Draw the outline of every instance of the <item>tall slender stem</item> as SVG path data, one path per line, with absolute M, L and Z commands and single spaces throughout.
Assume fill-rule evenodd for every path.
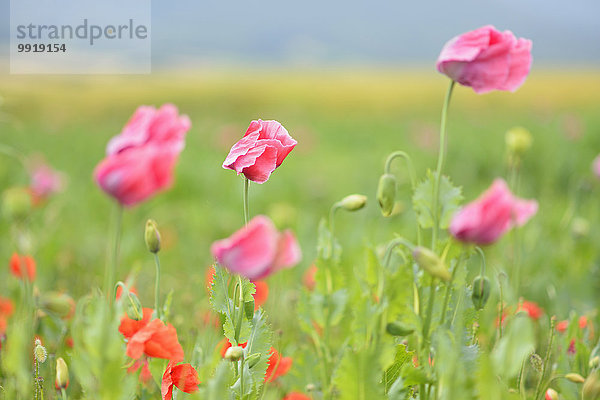
M 432 244 L 431 249 L 435 252 L 439 229 L 439 189 L 445 157 L 446 145 L 446 127 L 447 113 L 451 97 L 455 82 L 451 81 L 448 87 L 442 111 L 441 119 L 440 132 L 439 152 L 436 170 L 434 178 L 435 180 L 433 190 L 432 209 L 433 219 Z
M 67 396 L 66 392 L 64 388 L 61 388 L 61 394 L 62 400 L 67 400 Z
M 115 295 L 113 287 L 113 283 L 115 280 L 116 271 L 118 266 L 119 253 L 120 249 L 120 241 L 122 224 L 123 210 L 123 205 L 118 204 L 116 213 L 116 217 L 114 239 L 114 244 L 111 262 L 107 264 L 105 275 L 105 292 L 109 299 L 109 305 L 114 301 Z
M 244 219 L 245 224 L 249 223 L 248 222 L 249 216 L 249 201 L 248 197 L 249 187 L 249 179 L 245 177 L 244 178 L 243 201 Z
M 541 374 L 536 388 L 536 392 L 534 400 L 538 400 L 541 396 L 543 392 L 544 387 L 542 386 L 548 366 L 552 350 L 553 343 L 555 334 L 555 317 L 551 317 L 550 336 L 546 353 L 544 360 Z
M 154 253 L 154 259 L 156 268 L 155 287 L 155 309 L 156 315 L 158 319 L 162 319 L 162 313 L 160 307 L 160 289 L 159 291 L 160 285 L 160 260 L 158 254 L 159 253 Z

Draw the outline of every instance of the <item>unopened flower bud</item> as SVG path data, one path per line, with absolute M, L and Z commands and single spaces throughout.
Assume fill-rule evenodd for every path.
M 413 257 L 416 263 L 424 270 L 434 277 L 438 278 L 444 281 L 450 281 L 451 275 L 446 266 L 438 256 L 432 251 L 426 248 L 418 246 L 413 251 Z
M 37 362 L 41 364 L 42 364 L 46 361 L 47 357 L 47 352 L 45 348 L 41 343 L 40 339 L 36 339 L 35 342 L 34 352 L 34 356 Z
M 557 400 L 559 399 L 558 394 L 554 389 L 548 388 L 545 394 L 545 400 Z
M 70 318 L 74 314 L 75 308 L 75 302 L 70 296 L 65 293 L 55 292 L 48 292 L 41 295 L 39 301 L 39 308 L 43 310 L 44 312 L 52 314 L 60 318 Z
M 600 356 L 595 356 L 591 358 L 589 362 L 589 367 L 593 369 L 599 367 L 600 365 Z
M 391 322 L 386 325 L 386 332 L 391 335 L 394 336 L 407 336 L 413 333 L 414 332 L 414 328 L 403 323 L 398 321 L 393 321 L 395 322 Z
M 585 378 L 584 377 L 576 373 L 569 373 L 565 375 L 565 377 L 566 379 L 574 383 L 583 383 L 585 382 Z
M 147 247 L 150 252 L 154 253 L 158 253 L 160 249 L 161 243 L 161 239 L 160 234 L 155 221 L 151 219 L 146 221 L 145 232 L 145 242 Z
M 128 292 L 127 297 L 126 314 L 132 319 L 138 321 L 143 319 L 143 308 L 141 303 L 139 299 L 136 294 L 132 292 Z
M 533 352 L 530 356 L 530 363 L 533 369 L 534 369 L 539 373 L 541 373 L 543 369 L 543 361 L 541 357 L 537 354 Z
M 598 372 L 594 371 L 589 374 L 585 381 L 583 385 L 582 392 L 582 400 L 596 400 L 600 399 L 600 377 Z
M 20 220 L 24 219 L 28 216 L 32 206 L 31 194 L 25 188 L 17 187 L 6 189 L 3 195 L 2 209 L 5 216 L 10 219 Z
M 509 152 L 517 155 L 521 155 L 525 153 L 531 146 L 533 141 L 531 133 L 526 129 L 522 127 L 514 127 L 506 132 L 505 139 L 506 145 Z
M 395 204 L 396 190 L 396 179 L 394 175 L 390 174 L 385 174 L 380 177 L 377 192 L 377 199 L 379 203 L 381 209 L 382 215 L 386 217 L 391 215 L 394 209 Z
M 244 302 L 244 312 L 247 319 L 250 320 L 253 318 L 254 314 L 255 304 L 254 300 L 250 300 L 252 301 L 248 301 Z
M 56 361 L 56 374 L 55 385 L 56 389 L 66 389 L 69 384 L 69 373 L 67 365 L 62 357 L 58 357 Z
M 367 196 L 357 194 L 353 194 L 345 197 L 339 202 L 339 206 L 343 208 L 348 211 L 356 211 L 362 209 L 366 204 L 367 200 Z
M 316 390 L 317 389 L 315 384 L 311 383 L 310 383 L 306 385 L 306 392 L 311 393 L 311 392 L 315 392 Z
M 491 286 L 490 282 L 488 278 L 483 276 L 479 276 L 474 279 L 472 286 L 472 302 L 475 308 L 479 310 L 483 309 L 489 298 L 491 290 Z
M 239 360 L 243 357 L 244 351 L 242 347 L 238 346 L 234 346 L 229 348 L 228 348 L 225 354 L 224 358 L 229 361 L 235 362 Z
M 248 368 L 252 368 L 257 364 L 261 357 L 261 353 L 254 353 L 246 358 L 246 362 L 248 366 Z

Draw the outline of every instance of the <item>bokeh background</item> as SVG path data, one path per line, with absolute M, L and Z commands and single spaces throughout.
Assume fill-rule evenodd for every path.
M 210 262 L 210 242 L 228 235 L 242 224 L 241 178 L 220 167 L 231 145 L 241 137 L 252 118 L 278 119 L 300 143 L 265 185 L 250 185 L 250 213 L 269 214 L 281 228 L 290 227 L 297 231 L 305 256 L 300 266 L 271 277 L 271 295 L 266 307 L 275 326 L 293 330 L 293 313 L 278 313 L 279 307 L 293 306 L 296 288 L 315 255 L 316 227 L 333 202 L 352 192 L 369 195 L 368 208 L 356 214 L 339 214 L 337 227 L 348 267 L 363 262 L 363 246 L 375 246 L 390 239 L 394 232 L 412 235 L 414 223 L 407 176 L 400 163 L 394 168 L 401 182 L 399 196 L 405 211 L 389 219 L 381 218 L 374 196 L 385 158 L 394 149 L 411 153 L 420 177 L 435 164 L 440 111 L 448 79 L 435 71 L 435 60 L 443 44 L 453 36 L 489 23 L 533 40 L 534 65 L 529 78 L 518 92 L 478 95 L 468 88 L 457 87 L 450 112 L 447 174 L 464 189 L 465 198 L 470 201 L 496 178 L 507 174 L 504 132 L 517 125 L 529 129 L 535 140 L 524 160 L 519 195 L 540 201 L 540 211 L 524 231 L 525 241 L 523 293 L 555 314 L 566 315 L 569 310 L 591 308 L 600 283 L 597 255 L 600 184 L 591 172 L 591 161 L 600 151 L 600 2 L 583 0 L 567 4 L 559 1 L 445 2 L 278 2 L 270 0 L 258 3 L 153 2 L 153 74 L 136 76 L 9 76 L 7 59 L 3 57 L 0 79 L 0 141 L 27 155 L 39 154 L 68 177 L 68 188 L 34 213 L 35 250 L 41 287 L 67 290 L 77 298 L 101 283 L 114 204 L 92 182 L 93 167 L 102 159 L 108 139 L 118 133 L 138 105 L 172 102 L 193 119 L 173 189 L 125 213 L 120 279 L 135 270 L 142 303 L 151 304 L 154 271 L 151 258 L 146 254 L 142 237 L 145 219 L 156 218 L 164 238 L 164 287 L 176 290 L 177 323 L 200 320 L 206 310 L 205 271 Z M 11 159 L 1 157 L 0 178 L 2 188 L 28 184 L 28 173 Z M 509 269 L 501 255 L 509 244 L 504 242 L 489 252 L 491 266 L 496 271 Z M 1 225 L 0 260 L 7 260 L 14 249 L 6 225 Z M 1 3 L 0 43 L 6 51 L 8 32 L 8 0 Z M 583 237 L 569 235 L 573 215 L 588 222 L 589 233 Z

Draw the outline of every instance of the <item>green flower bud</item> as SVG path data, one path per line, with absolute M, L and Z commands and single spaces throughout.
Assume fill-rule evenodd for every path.
M 245 315 L 248 320 L 252 320 L 254 313 L 255 303 L 253 299 L 252 301 L 248 301 L 244 302 L 244 309 Z
M 228 348 L 225 354 L 224 358 L 229 361 L 235 362 L 239 360 L 243 357 L 244 353 L 244 351 L 242 347 L 238 346 L 235 346 Z
M 533 352 L 530 356 L 530 363 L 533 369 L 534 369 L 539 373 L 541 373 L 543 369 L 543 361 L 541 357 L 537 354 Z
M 414 332 L 414 328 L 403 323 L 398 321 L 393 321 L 395 322 L 391 322 L 386 325 L 386 332 L 391 335 L 394 336 L 407 336 L 413 333 Z
M 55 292 L 48 292 L 41 295 L 39 299 L 39 308 L 46 312 L 62 318 L 68 318 L 72 316 L 75 310 L 75 302 L 70 296 L 65 293 Z
M 574 383 L 583 383 L 585 382 L 585 378 L 584 377 L 576 373 L 569 373 L 565 375 L 565 377 L 566 379 Z
M 58 389 L 66 389 L 69 384 L 69 373 L 67 365 L 62 357 L 58 357 L 56 361 L 56 374 L 55 387 Z
M 472 286 L 472 294 L 471 298 L 474 306 L 477 310 L 483 309 L 489 298 L 491 290 L 491 285 L 489 280 L 487 277 L 479 276 L 474 279 Z
M 600 384 L 599 373 L 596 371 L 590 373 L 584 382 L 582 390 L 582 400 L 596 400 L 600 399 Z
M 147 247 L 150 252 L 154 253 L 158 253 L 160 249 L 161 242 L 161 238 L 155 221 L 151 219 L 146 221 L 145 232 L 145 242 Z
M 24 188 L 18 187 L 6 189 L 3 195 L 2 209 L 5 216 L 10 219 L 19 220 L 25 219 L 30 213 L 32 206 L 32 201 L 30 193 Z
M 41 364 L 42 364 L 46 361 L 47 357 L 47 352 L 45 348 L 41 343 L 40 339 L 36 339 L 35 342 L 34 352 L 34 356 L 37 362 Z
M 593 369 L 598 367 L 599 365 L 600 367 L 600 356 L 595 356 L 591 358 L 589 362 L 589 367 Z
M 141 303 L 139 299 L 135 293 L 129 291 L 127 295 L 127 299 L 126 312 L 129 317 L 134 320 L 139 321 L 143 319 L 143 308 Z
M 422 247 L 416 247 L 413 251 L 413 258 L 420 268 L 424 270 L 434 277 L 442 280 L 447 282 L 451 280 L 451 275 L 446 266 L 438 256 L 432 251 L 426 248 Z
M 531 133 L 526 129 L 522 127 L 514 127 L 506 132 L 505 139 L 506 145 L 509 152 L 518 155 L 522 155 L 531 147 L 533 140 Z
M 394 209 L 395 204 L 396 190 L 396 179 L 394 175 L 390 174 L 385 174 L 380 177 L 377 192 L 377 199 L 379 203 L 381 209 L 382 215 L 386 217 L 391 215 Z
M 261 353 L 254 353 L 246 358 L 246 362 L 248 366 L 248 368 L 252 368 L 253 367 L 257 364 L 261 357 Z
M 366 204 L 367 200 L 367 196 L 357 194 L 353 194 L 345 197 L 339 202 L 339 206 L 343 208 L 348 211 L 356 211 L 362 209 Z

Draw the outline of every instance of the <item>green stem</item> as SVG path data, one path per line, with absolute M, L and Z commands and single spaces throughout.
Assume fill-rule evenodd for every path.
M 237 315 L 237 322 L 235 328 L 235 337 L 236 345 L 240 346 L 240 335 L 244 314 L 244 299 L 242 279 L 240 275 L 238 275 L 239 298 L 239 305 L 238 309 L 239 315 Z
M 105 275 L 105 292 L 109 299 L 109 304 L 113 303 L 115 296 L 114 290 L 110 290 L 113 288 L 113 283 L 115 280 L 116 271 L 118 266 L 118 262 L 120 246 L 120 240 L 122 223 L 123 211 L 123 206 L 119 204 L 117 206 L 115 228 L 114 240 L 114 244 L 112 258 L 112 262 L 107 263 Z
M 244 399 L 244 370 L 245 358 L 243 355 L 241 361 L 240 380 L 240 394 L 241 394 L 240 398 L 243 399 Z
M 435 302 L 436 288 L 436 279 L 432 276 L 431 278 L 429 299 L 426 313 L 426 317 L 423 328 L 423 349 L 428 346 L 429 340 L 429 333 L 430 327 L 433 311 L 433 307 Z
M 243 201 L 244 219 L 245 224 L 247 225 L 249 217 L 249 201 L 248 197 L 249 187 L 249 179 L 244 177 Z
M 462 263 L 464 258 L 463 253 L 462 252 L 452 272 L 450 281 L 446 284 L 446 288 L 440 321 L 440 325 L 443 325 L 445 322 L 447 312 L 447 308 L 449 303 L 450 295 L 452 291 L 452 284 L 456 274 L 457 270 L 462 267 Z
M 329 222 L 330 238 L 329 245 L 328 254 L 325 255 L 324 259 L 329 259 L 333 258 L 334 247 L 335 237 L 335 215 L 336 211 L 341 207 L 339 202 L 333 205 L 330 209 L 329 216 Z
M 62 400 L 67 400 L 67 396 L 66 392 L 64 388 L 61 388 L 61 392 Z
M 446 146 L 446 127 L 447 113 L 455 81 L 451 81 L 448 87 L 442 111 L 441 119 L 439 151 L 437 165 L 434 180 L 432 207 L 433 220 L 432 241 L 431 249 L 435 252 L 439 228 L 439 189 L 445 156 Z
M 155 287 L 155 309 L 156 315 L 158 319 L 162 319 L 162 314 L 160 306 L 160 260 L 158 254 L 159 253 L 154 253 L 154 259 L 156 268 Z
M 384 254 L 384 267 L 388 267 L 391 260 L 391 256 L 394 248 L 400 245 L 403 245 L 412 251 L 416 247 L 411 242 L 401 237 L 397 237 L 388 243 L 386 250 Z
M 551 317 L 550 336 L 548 346 L 544 360 L 542 370 L 536 389 L 534 400 L 538 400 L 543 392 L 544 387 L 543 389 L 542 385 L 547 369 L 552 349 L 555 331 L 555 321 L 554 316 L 552 319 Z

